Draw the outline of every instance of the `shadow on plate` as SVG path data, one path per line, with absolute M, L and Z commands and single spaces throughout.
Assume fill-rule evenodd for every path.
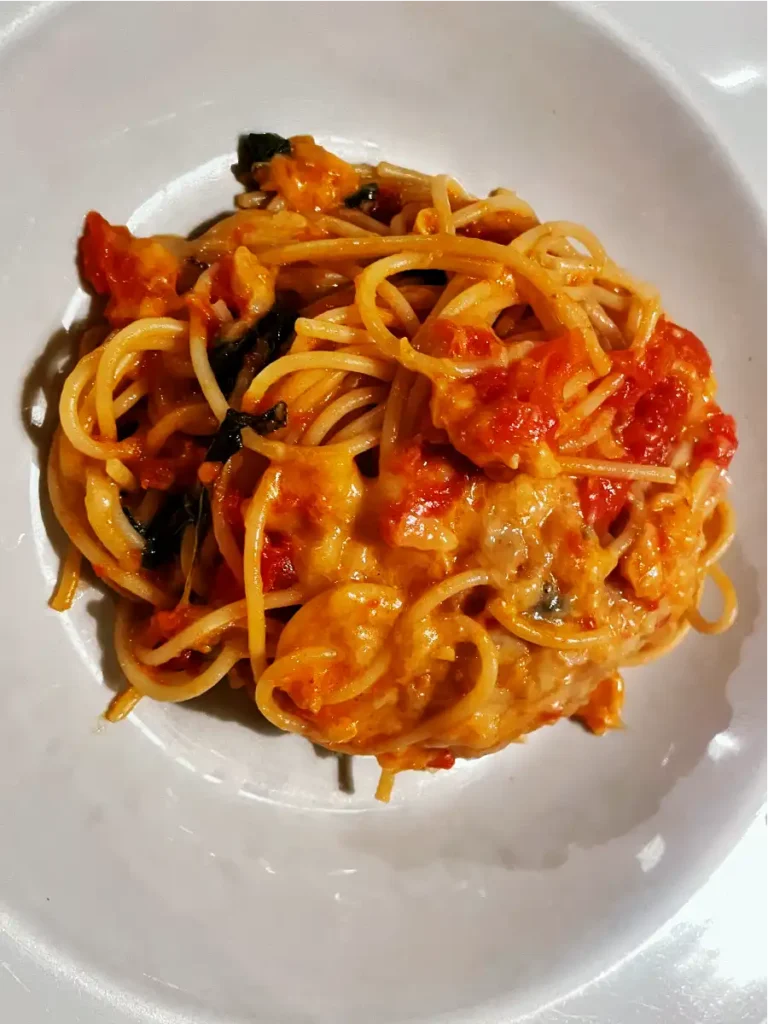
M 185 702 L 185 709 L 226 722 L 234 722 L 251 729 L 262 736 L 273 738 L 288 735 L 275 726 L 262 715 L 251 696 L 243 689 L 232 689 L 224 678 L 220 683 L 196 699 Z M 127 686 L 116 656 L 113 639 L 114 623 L 114 597 L 108 590 L 89 601 L 86 608 L 96 624 L 96 635 L 101 652 L 101 671 L 104 682 L 115 695 Z M 354 793 L 354 783 L 352 775 L 351 758 L 345 754 L 338 754 L 312 744 L 315 755 L 320 759 L 333 758 L 337 761 L 337 783 L 339 791 L 350 795 Z M 115 723 L 114 728 L 119 728 L 120 723 Z
M 195 699 L 185 702 L 185 708 L 224 721 L 231 721 L 253 729 L 262 735 L 275 737 L 285 734 L 269 722 L 259 711 L 254 702 L 244 690 L 231 688 L 224 678 L 219 684 Z M 104 683 L 115 694 L 121 692 L 127 685 L 116 656 L 113 637 L 114 627 L 114 595 L 108 590 L 89 601 L 86 607 L 96 626 L 96 635 L 101 652 L 101 670 Z

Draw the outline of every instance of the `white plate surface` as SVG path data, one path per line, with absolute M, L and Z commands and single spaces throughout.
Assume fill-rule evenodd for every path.
M 0 1016 L 14 1024 L 128 1022 L 175 1024 L 403 1024 L 415 1021 L 508 1024 L 529 1015 L 542 1024 L 568 1019 L 628 1024 L 690 1019 L 715 1024 L 761 1021 L 764 993 L 744 942 L 739 973 L 724 974 L 723 944 L 706 930 L 724 883 L 710 882 L 705 903 L 679 914 L 753 824 L 763 800 L 765 737 L 765 247 L 757 155 L 731 127 L 738 116 L 764 141 L 764 65 L 753 41 L 766 22 L 763 4 L 698 5 L 698 40 L 675 70 L 648 53 L 648 19 L 633 5 L 575 9 L 549 4 L 202 4 L 9 6 L 0 35 L 0 226 L 0 307 L 3 311 L 2 454 L 6 476 L 0 515 L 2 710 L 0 717 L 0 873 L 4 936 L 0 945 Z M 370 799 L 376 774 L 366 762 L 355 767 L 355 794 L 339 791 L 333 758 L 318 758 L 304 741 L 255 729 L 247 709 L 217 698 L 188 706 L 143 705 L 125 726 L 101 729 L 97 718 L 117 678 L 109 640 L 109 599 L 90 590 L 64 618 L 46 610 L 60 539 L 40 503 L 38 466 L 50 423 L 50 372 L 67 353 L 67 330 L 84 309 L 72 256 L 83 213 L 91 207 L 138 230 L 185 230 L 229 205 L 235 188 L 228 171 L 233 141 L 244 130 L 308 131 L 350 158 L 372 153 L 422 169 L 452 171 L 478 191 L 502 184 L 516 188 L 546 218 L 578 219 L 597 232 L 617 261 L 660 285 L 670 314 L 701 335 L 713 353 L 724 407 L 739 416 L 741 445 L 732 476 L 740 531 L 726 564 L 740 592 L 742 615 L 729 635 L 691 640 L 658 666 L 630 674 L 625 731 L 599 741 L 564 723 L 496 756 L 436 777 L 406 778 L 388 808 Z M 702 69 L 752 106 L 714 104 L 707 124 L 695 76 Z M 758 879 L 749 851 L 740 846 L 729 866 L 742 909 Z M 746 26 L 742 33 L 700 29 L 714 9 Z M 697 17 L 678 8 L 666 24 L 683 35 Z

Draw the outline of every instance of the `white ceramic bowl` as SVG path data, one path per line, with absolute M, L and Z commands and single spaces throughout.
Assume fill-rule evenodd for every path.
M 764 742 L 765 297 L 763 220 L 716 143 L 667 83 L 578 12 L 548 4 L 78 5 L 34 12 L 0 49 L 0 170 L 3 499 L 0 520 L 3 695 L 0 719 L 1 872 L 7 945 L 35 965 L 35 985 L 76 987 L 91 1020 L 283 1024 L 392 1024 L 408 1021 L 509 1022 L 552 1002 L 619 962 L 676 912 L 741 836 L 762 801 Z M 304 740 L 267 731 L 231 694 L 180 707 L 142 704 L 127 724 L 104 729 L 97 719 L 118 679 L 110 639 L 110 598 L 86 590 L 66 617 L 47 610 L 61 538 L 40 495 L 39 469 L 54 413 L 51 385 L 71 346 L 71 329 L 84 307 L 75 269 L 75 239 L 90 207 L 142 231 L 184 230 L 229 206 L 236 187 L 228 169 L 237 134 L 249 130 L 312 133 L 344 156 L 384 158 L 430 171 L 449 171 L 480 192 L 500 184 L 516 188 L 546 218 L 577 219 L 596 231 L 618 262 L 661 285 L 668 312 L 703 338 L 714 356 L 724 407 L 739 416 L 741 445 L 732 473 L 740 534 L 726 561 L 742 600 L 738 625 L 724 637 L 691 639 L 664 662 L 628 675 L 627 729 L 599 740 L 566 723 L 534 734 L 527 743 L 437 777 L 414 775 L 398 782 L 391 807 L 373 803 L 373 766 L 355 765 L 353 795 L 338 789 L 335 759 L 318 757 Z M 2 1013 L 13 1024 L 44 1019 Z

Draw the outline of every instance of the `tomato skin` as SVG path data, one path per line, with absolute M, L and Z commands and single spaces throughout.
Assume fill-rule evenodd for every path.
M 605 408 L 613 408 L 616 412 L 615 429 L 620 433 L 632 420 L 637 404 L 654 386 L 669 375 L 674 361 L 674 355 L 669 346 L 657 347 L 652 339 L 645 353 L 639 358 L 633 350 L 614 351 L 610 355 L 613 371 L 624 374 L 624 381 L 615 394 L 604 403 Z
M 480 467 L 500 459 L 504 462 L 527 455 L 533 446 L 554 435 L 563 403 L 563 386 L 573 373 L 588 366 L 583 336 L 576 331 L 539 344 L 527 355 L 508 366 L 485 369 L 467 378 L 449 381 L 437 386 L 433 395 L 432 412 L 435 425 L 446 429 L 454 446 Z M 480 328 L 476 334 L 467 335 L 464 326 L 452 325 L 448 329 L 465 332 L 463 350 L 472 353 L 487 352 L 494 358 L 503 346 L 492 332 Z
M 107 270 L 110 252 L 110 243 L 112 239 L 121 237 L 118 228 L 113 228 L 97 211 L 90 211 L 86 217 L 84 231 L 79 243 L 81 266 L 84 276 L 98 294 L 108 294 L 110 286 Z M 124 228 L 125 235 L 130 233 Z
M 632 459 L 643 464 L 665 465 L 682 430 L 691 400 L 690 392 L 684 381 L 670 374 L 638 398 L 634 407 L 632 418 L 618 434 Z M 607 530 L 624 507 L 630 490 L 630 482 L 601 477 L 587 477 L 579 481 L 578 488 L 584 520 L 599 532 Z
M 676 376 L 668 376 L 644 394 L 636 404 L 633 418 L 623 432 L 622 441 L 634 460 L 647 464 L 665 464 L 682 430 L 691 401 L 691 394 L 685 382 Z
M 293 560 L 293 548 L 290 538 L 284 534 L 273 532 L 266 532 L 261 559 L 261 573 L 264 592 L 286 589 L 296 584 L 298 579 Z
M 489 369 L 472 376 L 471 382 L 479 402 L 486 405 L 506 395 L 508 391 L 509 383 L 508 371 L 501 369 Z
M 709 415 L 704 421 L 702 434 L 696 442 L 694 448 L 694 458 L 703 460 L 710 460 L 723 469 L 727 469 L 737 449 L 738 445 L 735 420 L 732 416 L 724 413 L 718 408 Z
M 497 402 L 492 420 L 480 433 L 480 437 L 490 446 L 513 448 L 525 442 L 536 442 L 550 434 L 557 424 L 557 418 L 548 406 L 542 406 L 528 402 L 523 402 L 505 395 Z
M 526 444 L 538 442 L 553 434 L 558 424 L 558 416 L 562 403 L 562 387 L 586 357 L 582 336 L 572 333 L 540 345 L 527 356 L 511 365 L 507 370 L 495 370 L 485 371 L 471 378 L 479 403 L 487 408 L 478 412 L 477 437 L 487 450 L 509 454 L 520 451 Z
M 663 318 L 659 322 L 646 350 L 640 358 L 631 350 L 610 353 L 613 371 L 625 374 L 620 389 L 603 404 L 615 410 L 614 436 L 626 449 L 630 460 L 644 464 L 664 465 L 684 435 L 693 397 L 685 377 L 674 369 L 682 362 L 703 382 L 709 380 L 712 368 L 710 357 L 701 341 L 691 332 Z M 578 483 L 584 520 L 599 531 L 606 530 L 624 506 L 629 490 L 629 484 L 604 478 L 589 478 Z M 700 435 L 694 448 L 694 459 L 702 460 L 708 458 L 722 466 L 727 466 L 736 448 L 735 426 L 732 419 L 716 409 L 704 421 L 707 427 Z
M 408 500 L 399 504 L 402 508 L 407 510 L 408 514 L 418 517 L 429 516 L 438 516 L 447 510 L 458 497 L 456 482 L 452 480 L 442 484 L 424 484 L 409 491 Z
M 658 323 L 652 339 L 652 345 L 657 348 L 667 346 L 673 350 L 675 358 L 689 365 L 703 381 L 711 375 L 712 369 L 711 358 L 703 343 L 695 334 L 665 318 L 661 318 Z
M 467 472 L 456 465 L 455 454 L 444 446 L 431 444 L 420 438 L 416 439 L 399 450 L 390 461 L 386 471 L 390 480 L 399 485 L 400 499 L 384 503 L 380 520 L 380 528 L 385 541 L 392 546 L 402 543 L 403 532 L 420 519 L 440 516 L 450 509 L 461 496 L 468 478 Z
M 278 191 L 295 210 L 301 213 L 324 212 L 339 206 L 345 197 L 357 191 L 360 185 L 359 175 L 354 167 L 316 143 L 311 136 L 293 136 L 291 140 L 291 154 L 277 154 L 266 164 L 259 178 L 260 186 L 267 191 Z
M 703 383 L 710 379 L 712 370 L 711 358 L 698 336 L 663 318 L 656 329 L 643 359 L 632 361 L 631 352 L 612 353 L 612 361 L 615 369 L 626 373 L 625 385 L 605 404 L 617 409 L 617 433 L 633 458 L 639 462 L 661 464 L 667 460 L 675 444 L 680 440 L 692 399 L 691 393 L 683 378 L 670 372 L 676 363 L 685 363 Z M 710 460 L 722 468 L 728 468 L 738 444 L 734 418 L 722 412 L 716 403 L 709 401 L 711 411 L 694 431 L 696 441 L 692 457 L 699 461 Z
M 434 769 L 449 769 L 454 766 L 456 759 L 454 754 L 449 750 L 445 749 L 438 752 L 427 762 L 427 767 Z
M 615 351 L 610 354 L 613 372 L 622 372 L 625 379 L 616 393 L 604 403 L 606 408 L 613 408 L 618 412 L 614 427 L 620 431 L 632 421 L 637 405 L 646 394 L 671 376 L 676 363 L 684 363 L 704 382 L 711 376 L 711 360 L 702 342 L 691 332 L 663 318 L 658 323 L 645 351 L 640 357 L 632 349 Z
M 177 258 L 160 243 L 149 239 L 135 238 L 126 227 L 112 225 L 98 213 L 91 211 L 86 218 L 84 231 L 79 244 L 81 263 L 83 274 L 97 293 L 110 296 L 106 311 L 107 318 L 113 326 L 120 326 L 142 316 L 162 316 L 177 309 L 181 304 L 175 288 L 180 268 Z
M 297 583 L 298 578 L 293 562 L 293 549 L 290 538 L 280 533 L 268 531 L 265 536 L 261 559 L 262 586 L 265 593 L 289 588 Z M 222 561 L 217 568 L 209 596 L 211 602 L 218 605 L 231 603 L 245 597 L 243 583 L 235 577 L 226 562 Z
M 502 348 L 498 338 L 490 328 L 457 323 L 446 318 L 438 318 L 432 326 L 429 336 L 431 354 L 455 360 L 466 360 L 491 358 L 499 353 Z
M 515 397 L 535 404 L 549 406 L 555 414 L 563 403 L 562 387 L 573 373 L 587 365 L 586 350 L 581 332 L 573 331 L 565 335 L 537 345 L 527 356 L 511 365 L 509 370 L 511 390 Z
M 630 482 L 602 477 L 582 477 L 578 483 L 578 490 L 582 512 L 585 522 L 599 532 L 604 532 L 616 518 L 626 503 L 630 488 Z

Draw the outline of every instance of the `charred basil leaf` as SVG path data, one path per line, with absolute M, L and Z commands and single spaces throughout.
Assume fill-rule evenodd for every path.
M 259 370 L 278 356 L 293 332 L 297 314 L 295 308 L 285 303 L 277 304 L 257 323 L 252 326 L 238 339 L 214 346 L 209 354 L 211 368 L 222 391 L 227 397 L 232 392 L 247 355 L 255 349 L 260 358 L 255 370 Z
M 275 133 L 248 133 L 240 136 L 238 142 L 238 161 L 234 168 L 236 176 L 246 175 L 250 174 L 253 164 L 268 162 L 277 154 L 291 154 L 291 145 L 289 140 Z
M 217 462 L 225 462 L 242 447 L 241 431 L 249 427 L 262 436 L 274 431 L 287 424 L 287 405 L 283 402 L 279 402 L 264 413 L 254 415 L 229 409 L 210 445 L 206 454 L 206 461 Z
M 360 207 L 362 203 L 375 200 L 379 191 L 379 185 L 374 182 L 363 185 L 360 189 L 348 196 L 344 200 L 344 205 L 349 208 L 353 208 Z
M 135 530 L 145 538 L 145 546 L 142 557 L 142 567 L 149 570 L 156 569 L 172 560 L 178 555 L 184 531 L 189 524 L 196 527 L 198 544 L 204 536 L 210 524 L 210 500 L 206 488 L 201 488 L 196 492 L 188 492 L 181 494 L 169 494 L 163 505 L 147 524 L 139 524 L 127 508 L 122 508 Z
M 534 606 L 533 613 L 534 617 L 539 618 L 549 618 L 560 615 L 566 612 L 568 607 L 568 599 L 560 594 L 555 584 L 551 581 L 547 580 L 542 585 L 541 597 L 538 603 Z

